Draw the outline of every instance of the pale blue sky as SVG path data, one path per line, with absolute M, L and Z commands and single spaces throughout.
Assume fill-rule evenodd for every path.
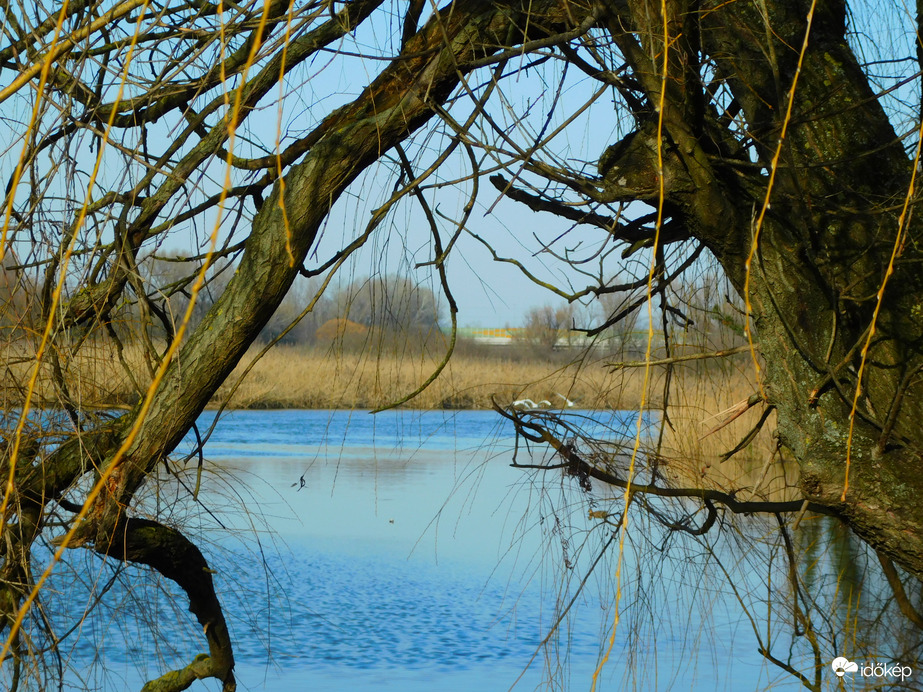
M 557 252 L 574 251 L 579 258 L 592 257 L 604 239 L 601 230 L 580 226 L 561 236 L 571 225 L 546 214 L 537 214 L 522 205 L 505 200 L 493 205 L 499 195 L 483 176 L 477 205 L 466 227 L 490 242 L 499 255 L 518 259 L 542 279 L 580 290 L 589 280 L 563 268 L 565 263 L 541 251 L 544 243 L 557 239 L 553 246 Z M 510 265 L 492 262 L 486 249 L 463 232 L 447 264 L 449 279 L 460 310 L 460 325 L 500 326 L 520 324 L 527 309 L 548 303 L 559 304 L 561 299 L 529 281 Z M 487 107 L 497 125 L 521 145 L 528 146 L 539 131 L 546 135 L 580 109 L 592 93 L 587 81 L 573 69 L 560 93 L 557 89 L 563 64 L 552 60 L 529 71 L 508 76 Z M 323 52 L 288 75 L 281 132 L 291 139 L 304 135 L 336 107 L 353 99 L 388 62 Z M 438 282 L 430 270 L 413 268 L 434 258 L 429 229 L 416 201 L 408 200 L 397 205 L 377 233 L 343 274 L 346 280 L 371 274 L 401 273 L 438 289 Z M 897 56 L 913 58 L 913 7 L 874 1 L 852 3 L 851 23 L 860 60 L 871 63 Z M 583 161 L 591 174 L 603 149 L 624 135 L 610 95 L 604 93 L 593 106 L 580 114 L 542 150 L 541 159 L 580 169 Z M 380 163 L 354 184 L 338 202 L 325 227 L 316 255 L 322 260 L 362 231 L 372 212 L 393 192 L 393 170 Z M 404 5 L 396 2 L 385 5 L 376 17 L 342 42 L 342 51 L 372 55 L 391 55 Z M 272 149 L 276 129 L 275 89 L 242 129 L 235 149 L 243 156 Z M 439 212 L 440 232 L 445 243 L 456 230 L 451 220 L 459 218 L 470 188 L 470 181 L 425 193 L 431 207 Z M 417 169 L 422 169 L 450 141 L 434 118 L 407 147 Z M 919 101 L 919 87 L 916 81 L 886 97 L 899 133 L 912 132 L 916 126 L 908 114 Z M 207 213 L 196 225 L 177 230 L 163 248 L 198 252 L 203 248 L 214 216 Z M 880 63 L 871 68 L 877 87 L 885 91 L 913 69 L 905 63 Z M 437 184 L 467 175 L 471 166 L 459 150 L 424 185 Z M 0 175 L 7 180 L 20 147 L 14 127 L 0 129 L 0 144 L 7 154 L 0 159 Z M 224 163 L 215 159 L 200 179 L 188 183 L 201 197 L 212 192 L 223 178 Z M 123 189 L 125 170 L 114 161 L 104 168 L 96 198 L 106 189 Z M 610 257 L 587 265 L 606 280 L 614 280 L 624 268 L 617 252 Z M 11 99 L 3 108 L 12 125 L 26 117 L 28 104 Z M 157 125 L 148 134 L 153 149 L 161 148 L 176 131 Z M 471 111 L 470 98 L 464 95 L 451 110 L 461 120 Z M 78 162 L 85 172 L 92 167 L 86 141 Z M 472 132 L 478 140 L 497 142 L 495 132 Z M 640 254 L 631 271 L 642 273 L 648 259 Z M 487 78 L 485 70 L 471 77 L 472 89 Z M 502 173 L 509 179 L 520 170 L 516 164 Z M 497 163 L 488 156 L 480 163 L 485 170 Z M 508 72 L 524 65 L 511 60 Z M 23 184 L 17 194 L 29 194 Z

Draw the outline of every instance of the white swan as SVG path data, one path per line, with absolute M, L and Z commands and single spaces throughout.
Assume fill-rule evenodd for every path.
M 571 401 L 565 396 L 559 393 L 556 393 L 556 396 L 560 397 L 564 402 L 564 408 L 572 408 L 575 406 L 575 402 Z
M 510 404 L 510 408 L 516 410 L 526 410 L 538 408 L 534 401 L 530 399 L 523 399 L 514 401 Z

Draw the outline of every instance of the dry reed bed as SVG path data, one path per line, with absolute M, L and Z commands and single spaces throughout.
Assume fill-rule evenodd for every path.
M 719 368 L 695 371 L 678 369 L 671 395 L 670 421 L 673 427 L 665 426 L 661 451 L 667 476 L 673 484 L 735 492 L 738 500 L 786 501 L 800 498 L 801 494 L 797 487 L 799 476 L 796 464 L 777 452 L 773 432 L 776 426 L 775 414 L 770 414 L 752 443 L 726 460 L 721 456 L 732 450 L 756 427 L 764 410 L 764 404 L 757 404 L 732 421 L 722 426 L 733 414 L 732 407 L 743 405 L 758 389 L 747 361 L 738 359 L 736 368 L 728 363 Z
M 154 366 L 140 348 L 130 347 L 120 352 L 110 341 L 99 344 L 85 345 L 75 353 L 61 352 L 46 352 L 42 359 L 31 398 L 31 405 L 37 408 L 63 406 L 65 402 L 62 391 L 55 383 L 53 362 L 55 358 L 62 372 L 68 398 L 78 407 L 95 408 L 128 406 L 139 400 L 151 380 Z M 25 400 L 34 369 L 35 345 L 21 341 L 0 346 L 0 405 L 5 410 L 21 406 Z
M 276 347 L 259 359 L 241 381 L 245 368 L 251 364 L 257 351 L 249 353 L 216 394 L 209 406 L 225 405 L 234 408 L 378 408 L 392 404 L 419 388 L 436 370 L 439 357 L 406 351 L 386 353 L 309 349 L 301 347 Z M 533 361 L 456 354 L 438 377 L 418 395 L 403 405 L 408 408 L 431 409 L 445 408 L 488 409 L 496 402 L 502 406 L 517 399 L 550 400 L 556 407 L 563 402 L 558 393 L 569 398 L 582 408 L 637 408 L 640 403 L 641 379 L 637 373 L 611 372 L 600 359 L 556 365 L 537 359 Z M 75 354 L 57 353 L 69 395 L 80 407 L 118 407 L 134 404 L 143 396 L 156 366 L 139 347 L 126 347 L 120 354 L 109 341 L 83 347 Z M 4 373 L 0 384 L 0 404 L 7 408 L 22 405 L 35 357 L 24 344 L 16 344 L 0 349 Z M 34 406 L 57 406 L 64 402 L 54 383 L 52 362 L 46 356 L 41 366 L 32 400 Z
M 239 408 L 377 408 L 390 405 L 414 391 L 432 375 L 439 363 L 433 356 L 392 353 L 350 353 L 310 351 L 298 348 L 277 348 L 261 358 L 236 390 L 231 391 L 245 368 L 243 363 L 216 395 L 215 401 Z M 436 380 L 404 406 L 423 409 L 488 409 L 496 402 L 502 406 L 518 399 L 547 400 L 557 407 L 564 402 L 558 395 L 565 396 L 582 408 L 636 408 L 640 402 L 641 379 L 634 373 L 613 372 L 600 361 L 554 365 L 540 361 L 515 361 L 497 357 L 485 358 L 461 354 L 454 356 Z
M 673 485 L 738 490 L 738 499 L 788 500 L 798 496 L 796 465 L 773 456 L 773 416 L 750 446 L 723 462 L 719 458 L 744 438 L 760 417 L 762 405 L 755 406 L 732 422 L 713 432 L 730 414 L 720 414 L 757 391 L 744 359 L 715 368 L 679 366 L 674 369 L 670 398 L 669 425 L 665 426 L 659 454 L 661 470 Z M 439 360 L 431 355 L 394 352 L 390 353 L 324 351 L 293 347 L 277 347 L 258 360 L 244 379 L 240 379 L 256 353 L 249 354 L 213 398 L 210 407 L 253 408 L 376 408 L 391 405 L 419 387 L 434 372 Z M 422 409 L 489 409 L 496 402 L 503 406 L 517 399 L 548 400 L 560 406 L 562 394 L 584 409 L 637 410 L 642 404 L 644 368 L 610 369 L 604 357 L 555 365 L 546 362 L 477 356 L 459 353 L 424 391 L 403 406 Z M 154 364 L 145 358 L 140 348 L 126 348 L 120 356 L 112 344 L 105 343 L 83 348 L 77 355 L 58 353 L 70 395 L 80 407 L 125 407 L 138 401 L 149 383 Z M 34 361 L 23 344 L 2 348 L 3 370 L 0 403 L 7 411 L 21 405 Z M 36 408 L 63 404 L 53 382 L 51 362 L 44 362 L 31 400 Z M 645 406 L 657 408 L 662 400 L 663 368 L 654 368 L 644 398 Z

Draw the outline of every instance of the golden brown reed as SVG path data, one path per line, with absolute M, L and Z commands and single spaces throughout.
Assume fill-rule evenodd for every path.
M 241 382 L 241 376 L 259 351 L 251 350 L 216 394 L 210 406 L 226 405 L 232 408 L 377 408 L 391 404 L 418 388 L 435 370 L 442 354 L 413 352 L 409 349 L 377 349 L 348 350 L 277 346 L 260 358 Z M 640 402 L 640 378 L 637 373 L 610 372 L 601 358 L 590 359 L 576 352 L 573 359 L 551 363 L 542 359 L 505 358 L 500 346 L 488 356 L 458 352 L 435 381 L 403 407 L 425 409 L 488 409 L 496 402 L 502 407 L 517 399 L 549 400 L 556 408 L 563 404 L 562 394 L 582 408 L 636 408 Z M 76 354 L 57 353 L 69 396 L 80 407 L 117 407 L 135 404 L 145 392 L 155 365 L 139 346 L 128 346 L 120 353 L 111 341 L 83 345 Z M 22 405 L 34 361 L 34 345 L 21 342 L 2 348 L 3 376 L 0 397 L 7 408 Z M 31 404 L 37 407 L 62 405 L 65 399 L 54 381 L 52 359 L 45 355 Z
M 797 488 L 798 472 L 796 465 L 777 452 L 773 432 L 775 428 L 775 414 L 771 413 L 752 443 L 726 460 L 721 457 L 736 447 L 756 426 L 764 410 L 764 404 L 758 403 L 732 421 L 722 425 L 734 415 L 736 407 L 743 408 L 750 396 L 759 392 L 749 359 L 738 357 L 734 362 L 724 362 L 709 368 L 677 368 L 673 376 L 677 381 L 671 389 L 670 425 L 665 426 L 661 451 L 667 476 L 673 484 L 735 492 L 738 500 L 761 500 L 784 501 L 796 499 L 800 494 Z
M 36 408 L 64 406 L 67 399 L 79 408 L 123 407 L 135 403 L 143 394 L 151 379 L 154 364 L 144 354 L 142 348 L 128 347 L 121 351 L 110 341 L 99 343 L 82 344 L 76 352 L 46 351 L 43 355 L 36 379 L 30 406 Z M 0 378 L 0 405 L 5 410 L 21 406 L 26 398 L 30 380 L 33 376 L 37 343 L 24 339 L 4 344 L 0 349 L 0 362 L 3 372 Z M 61 372 L 61 377 L 54 377 L 56 367 Z
M 796 497 L 797 471 L 793 463 L 785 463 L 774 451 L 772 415 L 752 444 L 724 462 L 719 458 L 746 437 L 761 415 L 763 404 L 758 404 L 722 428 L 729 409 L 758 391 L 744 357 L 709 365 L 678 365 L 673 370 L 669 399 L 669 416 L 658 455 L 660 472 L 675 486 L 705 487 L 737 492 L 738 499 L 788 500 Z M 241 376 L 258 351 L 251 351 L 214 397 L 210 407 L 225 405 L 231 408 L 373 409 L 391 404 L 419 387 L 437 367 L 440 354 L 402 348 L 328 349 L 278 346 L 260 358 L 242 381 Z M 457 353 L 433 383 L 403 407 L 422 409 L 489 409 L 495 402 L 503 407 L 518 399 L 547 400 L 557 409 L 563 402 L 558 393 L 567 397 L 582 409 L 637 410 L 642 401 L 644 368 L 611 369 L 605 364 L 614 358 L 575 352 L 570 359 L 559 354 L 557 364 L 541 358 L 530 359 L 499 347 L 486 351 Z M 138 401 L 147 387 L 154 365 L 139 346 L 126 347 L 120 354 L 111 341 L 83 345 L 77 354 L 57 353 L 71 400 L 83 407 L 125 407 Z M 28 344 L 18 342 L 2 349 L 4 374 L 0 388 L 0 404 L 7 410 L 21 405 L 34 361 Z M 65 400 L 54 382 L 52 358 L 44 358 L 32 401 L 32 407 L 62 406 Z M 654 367 L 644 405 L 657 408 L 663 400 L 664 368 Z M 653 450 L 644 450 L 644 458 L 654 458 Z
M 243 370 L 243 363 L 216 395 L 216 404 L 228 401 L 230 406 L 244 408 L 377 408 L 391 404 L 418 388 L 434 371 L 438 364 L 437 355 L 369 351 L 361 352 L 320 351 L 294 347 L 279 347 L 268 353 L 258 362 L 232 395 L 231 391 Z M 547 400 L 557 408 L 563 404 L 560 393 L 581 408 L 634 408 L 640 401 L 640 379 L 634 374 L 612 373 L 599 358 L 589 362 L 582 360 L 553 364 L 539 360 L 518 360 L 503 358 L 501 353 L 487 357 L 462 353 L 454 355 L 440 376 L 404 407 L 424 409 L 488 409 L 494 400 L 502 407 L 518 399 Z

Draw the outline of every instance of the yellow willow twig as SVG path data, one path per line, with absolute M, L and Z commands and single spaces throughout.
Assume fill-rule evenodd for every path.
M 183 335 L 190 321 L 199 291 L 204 283 L 204 276 L 206 268 L 204 264 L 190 293 L 190 300 L 182 321 L 176 331 L 175 336 L 156 371 L 137 416 L 127 436 L 111 460 L 101 472 L 98 480 L 90 491 L 81 509 L 73 520 L 71 527 L 62 538 L 57 540 L 57 548 L 47 566 L 18 611 L 17 616 L 10 628 L 10 632 L 0 654 L 0 666 L 5 659 L 28 611 L 34 602 L 54 568 L 73 539 L 82 522 L 108 481 L 119 467 L 121 461 L 132 445 L 144 423 L 158 389 L 174 356 L 180 347 Z
M 285 186 L 282 167 L 281 154 L 281 138 L 283 114 L 286 63 L 291 31 L 291 27 L 294 5 L 294 0 L 290 0 L 283 43 L 279 76 L 279 102 L 277 118 L 276 143 L 275 141 L 277 175 L 279 183 L 279 199 L 278 204 L 281 211 L 286 243 L 286 249 L 289 259 L 290 267 L 294 266 L 294 257 L 291 242 L 292 234 L 285 204 Z
M 40 64 L 36 63 L 40 71 L 39 83 L 36 89 L 35 102 L 28 127 L 24 136 L 23 148 L 16 166 L 10 186 L 5 209 L 3 226 L 0 235 L 0 262 L 5 257 L 6 240 L 14 203 L 15 193 L 22 175 L 29 146 L 28 135 L 33 131 L 40 111 L 50 66 L 53 61 L 53 54 L 59 38 L 67 12 L 69 0 L 63 0 L 62 5 L 55 28 L 50 49 Z
M 60 265 L 60 276 L 52 296 L 52 301 L 40 344 L 36 352 L 34 369 L 29 384 L 20 419 L 15 432 L 13 448 L 10 457 L 10 472 L 3 501 L 0 505 L 0 531 L 5 524 L 6 510 L 13 492 L 16 464 L 22 431 L 29 412 L 42 358 L 54 323 L 54 316 L 64 288 L 66 272 L 76 239 L 88 213 L 95 181 L 98 176 L 106 146 L 117 111 L 117 105 L 122 96 L 135 49 L 141 32 L 141 20 L 136 26 L 126 57 L 116 98 L 100 142 L 93 170 L 89 179 L 84 200 L 73 226 L 73 231 Z M 118 461 L 134 440 L 143 422 L 158 385 L 182 334 L 180 330 L 149 389 L 145 402 L 127 438 L 90 492 L 83 506 L 40 577 L 19 609 L 0 654 L 0 666 L 5 659 L 28 611 L 44 584 L 63 554 L 80 524 L 116 467 Z M 141 4 L 143 16 L 150 0 L 142 0 Z M 187 310 L 186 322 L 191 316 L 191 311 Z
M 121 99 L 127 79 L 128 71 L 140 33 L 141 23 L 139 20 L 127 53 L 125 67 L 122 72 L 118 92 L 99 146 L 94 166 L 87 187 L 87 193 L 73 226 L 73 231 L 61 261 L 59 279 L 52 294 L 52 300 L 39 345 L 35 354 L 35 363 L 28 385 L 20 417 L 14 432 L 13 444 L 9 459 L 9 472 L 2 502 L 0 502 L 0 533 L 5 526 L 7 509 L 15 488 L 15 475 L 22 434 L 31 406 L 43 356 L 54 325 L 54 317 L 62 295 L 68 266 L 79 231 L 85 221 L 91 201 L 92 191 L 99 173 L 106 145 L 117 110 L 117 105 Z M 50 69 L 50 62 L 43 65 L 40 83 L 39 94 L 43 93 L 43 84 Z M 11 214 L 17 179 L 10 191 L 7 222 Z M 55 40 L 63 23 L 63 17 L 68 6 L 65 2 L 55 33 Z M 39 99 L 38 96 L 29 129 L 33 129 L 37 116 Z M 20 174 L 24 163 L 25 148 L 16 169 Z M 142 0 L 142 16 L 146 10 L 149 0 Z M 48 60 L 56 52 L 53 48 L 46 56 Z M 4 224 L 4 235 L 7 230 Z
M 249 71 L 255 61 L 256 55 L 260 47 L 267 22 L 271 4 L 271 0 L 264 0 L 263 9 L 246 61 L 241 72 L 240 84 L 235 91 L 234 103 L 227 117 L 228 140 L 224 182 L 218 201 L 217 215 L 211 238 L 210 248 L 203 264 L 203 270 L 209 267 L 214 249 L 217 245 L 217 239 L 224 212 L 224 208 L 228 192 L 232 186 L 231 177 L 234 145 L 236 138 L 236 131 Z M 223 20 L 221 26 L 221 80 L 224 85 L 227 77 L 224 64 L 224 48 L 226 39 Z M 223 13 L 223 2 L 219 2 L 219 13 Z M 225 92 L 225 103 L 228 104 L 227 90 Z
M 76 231 L 72 236 L 65 250 L 60 278 L 52 295 L 52 304 L 35 357 L 35 365 L 28 383 L 24 404 L 13 437 L 13 443 L 9 459 L 9 472 L 0 509 L 0 534 L 5 526 L 6 511 L 15 489 L 15 478 L 16 462 L 21 444 L 22 433 L 27 420 L 32 397 L 35 389 L 40 369 L 41 360 L 50 335 L 54 319 L 54 313 L 64 287 L 64 275 L 76 237 Z M 52 49 L 46 56 L 40 67 L 40 78 L 30 122 L 24 137 L 23 149 L 20 155 L 8 195 L 2 232 L 0 236 L 0 261 L 5 256 L 6 238 L 17 188 L 25 165 L 26 154 L 28 150 L 28 135 L 34 129 L 40 109 L 45 85 L 50 68 L 52 52 L 60 34 L 67 11 L 68 1 L 64 0 L 52 38 Z
M 142 5 L 146 8 L 150 0 L 126 0 L 88 25 L 76 30 L 68 35 L 59 45 L 56 40 L 67 8 L 68 1 L 64 2 L 61 12 L 61 18 L 55 32 L 55 38 L 50 49 L 41 63 L 35 63 L 20 72 L 20 74 L 11 84 L 0 91 L 0 104 L 26 84 L 39 72 L 47 73 L 47 65 L 57 60 L 72 50 L 74 46 L 93 33 L 122 17 L 132 10 Z
M 751 358 L 755 369 L 757 384 L 761 395 L 766 399 L 762 384 L 761 369 L 758 360 L 750 326 L 750 318 L 752 311 L 750 296 L 751 265 L 756 253 L 760 234 L 766 213 L 770 207 L 770 199 L 781 153 L 788 126 L 790 122 L 797 85 L 808 45 L 817 0 L 812 0 L 806 20 L 806 29 L 795 72 L 789 92 L 787 106 L 777 146 L 770 165 L 770 174 L 766 192 L 761 209 L 754 228 L 751 246 L 745 265 L 745 282 L 744 287 L 745 313 L 745 332 L 750 348 Z
M 648 319 L 648 330 L 644 364 L 644 375 L 638 414 L 636 422 L 636 432 L 627 475 L 627 480 L 623 497 L 624 508 L 620 525 L 619 545 L 615 575 L 616 591 L 613 625 L 606 650 L 592 676 L 591 692 L 595 692 L 599 677 L 611 654 L 620 620 L 620 601 L 622 596 L 621 575 L 624 559 L 625 540 L 628 528 L 633 476 L 641 443 L 646 400 L 652 369 L 652 353 L 654 333 L 653 306 L 653 283 L 657 268 L 657 256 L 663 222 L 663 215 L 665 203 L 665 183 L 663 153 L 663 132 L 669 62 L 669 51 L 670 39 L 666 0 L 661 0 L 661 9 L 663 24 L 663 63 L 658 109 L 657 136 L 658 200 L 654 239 L 646 291 Z
M 855 417 L 859 398 L 862 390 L 862 380 L 870 345 L 876 331 L 876 325 L 879 315 L 886 287 L 893 272 L 896 259 L 902 251 L 910 203 L 914 195 L 916 175 L 923 145 L 923 121 L 918 132 L 918 141 L 913 162 L 911 177 L 898 223 L 898 228 L 887 268 L 876 296 L 876 301 L 872 317 L 861 353 L 860 365 L 857 374 L 857 383 L 849 418 L 849 428 L 847 440 L 844 486 L 840 501 L 844 503 L 849 485 L 849 476 Z
M 58 546 L 48 565 L 21 606 L 3 648 L 0 652 L 0 666 L 5 659 L 28 611 L 80 526 L 82 521 L 132 445 L 146 418 L 158 389 L 174 356 L 180 347 L 184 333 L 190 322 L 199 292 L 204 285 L 206 272 L 209 266 L 211 256 L 216 246 L 223 205 L 229 184 L 225 185 L 219 204 L 219 215 L 211 237 L 210 247 L 202 267 L 190 291 L 190 300 L 182 320 L 168 349 L 157 370 L 133 425 L 125 439 L 88 494 L 83 506 L 73 521 L 71 528 L 58 542 Z M 242 81 L 229 123 L 230 139 L 227 165 L 230 170 L 233 149 L 233 127 L 238 114 L 247 72 L 252 65 L 268 12 L 269 4 L 267 0 L 255 43 L 249 55 L 243 73 Z M 100 165 L 104 145 L 107 140 L 117 109 L 113 107 L 107 126 L 83 207 L 76 228 L 83 223 L 90 200 L 89 196 Z M 140 21 L 130 45 L 116 103 L 120 99 L 131 60 L 131 55 L 137 42 L 140 30 Z M 63 285 L 63 269 L 62 279 L 56 290 L 56 297 L 60 296 Z M 46 334 L 50 332 L 51 319 L 46 326 Z M 11 459 L 11 475 L 13 472 L 15 459 Z M 150 0 L 143 0 L 145 10 Z M 226 175 L 226 183 L 231 175 L 229 169 Z M 23 420 L 27 410 L 25 406 L 23 414 Z

